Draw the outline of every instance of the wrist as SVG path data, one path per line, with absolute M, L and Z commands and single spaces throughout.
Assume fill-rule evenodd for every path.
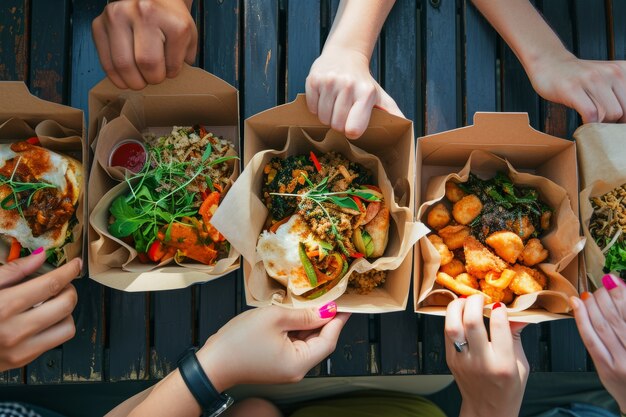
M 324 46 L 321 55 L 331 55 L 342 60 L 353 59 L 369 68 L 371 56 L 371 53 L 368 54 L 367 52 L 353 46 L 349 44 L 343 44 L 339 42 L 327 42 Z
M 555 64 L 562 63 L 569 61 L 577 60 L 576 56 L 563 47 L 558 49 L 548 50 L 536 50 L 528 52 L 519 57 L 521 63 L 531 80 L 535 77 L 535 75 L 544 71 L 554 66 Z
M 236 385 L 228 371 L 228 367 L 220 366 L 220 362 L 218 358 L 216 358 L 214 352 L 207 343 L 202 348 L 197 351 L 196 355 L 201 366 L 206 375 L 218 392 L 221 393 Z

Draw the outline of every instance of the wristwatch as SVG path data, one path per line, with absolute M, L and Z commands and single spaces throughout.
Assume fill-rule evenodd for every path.
M 187 387 L 194 397 L 202 409 L 205 416 L 211 417 L 215 417 L 221 414 L 232 405 L 234 401 L 232 397 L 227 394 L 219 394 L 203 370 L 196 356 L 196 348 L 191 347 L 182 355 L 178 362 L 178 369 Z

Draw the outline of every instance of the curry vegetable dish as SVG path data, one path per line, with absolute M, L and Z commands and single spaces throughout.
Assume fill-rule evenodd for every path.
M 171 134 L 163 136 L 144 135 L 149 160 L 140 172 L 126 179 L 130 192 L 115 199 L 110 208 L 109 232 L 114 236 L 135 247 L 140 261 L 147 263 L 164 263 L 175 259 L 179 263 L 188 259 L 210 265 L 228 254 L 230 247 L 224 237 L 212 226 L 210 221 L 221 200 L 233 169 L 232 160 L 238 158 L 231 143 L 208 132 L 201 126 L 189 127 L 174 127 Z
M 359 258 L 376 258 L 382 256 L 387 244 L 390 218 L 389 209 L 380 188 L 372 184 L 372 174 L 360 164 L 349 161 L 340 154 L 330 152 L 318 158 L 312 151 L 308 156 L 304 155 L 274 158 L 264 167 L 263 199 L 270 212 L 266 230 L 262 232 L 257 245 L 257 251 L 269 275 L 280 282 L 294 294 L 311 299 L 319 297 L 335 286 L 345 275 L 352 261 Z M 365 274 L 349 281 L 358 292 L 366 293 L 384 281 L 385 273 L 377 270 L 378 274 Z
M 596 243 L 605 256 L 604 273 L 615 272 L 619 273 L 622 279 L 626 279 L 626 183 L 622 185 L 603 195 L 598 197 L 594 197 L 590 199 L 594 211 L 590 221 L 589 230 Z
M 482 180 L 471 173 L 466 183 L 447 182 L 445 186 L 445 200 L 432 206 L 427 215 L 427 223 L 435 232 L 427 237 L 440 256 L 441 260 L 436 282 L 459 295 L 483 294 L 489 302 L 502 302 L 509 305 L 516 296 L 540 291 L 548 287 L 548 278 L 536 267 L 550 256 L 539 238 L 551 227 L 552 210 L 540 200 L 536 189 L 516 186 L 506 174 L 498 173 L 493 179 Z
M 40 247 L 45 248 L 48 262 L 58 266 L 66 261 L 62 248 L 65 244 L 74 241 L 72 229 L 77 222 L 75 214 L 82 187 L 82 165 L 77 161 L 69 157 L 61 155 L 39 146 L 38 138 L 34 137 L 27 141 L 0 145 L 0 234 L 11 246 L 7 262 L 26 255 Z

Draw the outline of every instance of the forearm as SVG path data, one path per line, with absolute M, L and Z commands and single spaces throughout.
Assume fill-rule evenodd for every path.
M 542 58 L 558 55 L 563 56 L 571 56 L 558 37 L 534 7 L 528 0 L 472 0 L 475 5 L 510 47 L 523 65 L 527 73 L 531 74 Z
M 332 27 L 327 40 L 324 46 L 324 49 L 337 47 L 342 48 L 347 48 L 355 50 L 362 54 L 369 59 L 373 51 L 376 42 L 386 18 L 396 0 L 342 0 Z

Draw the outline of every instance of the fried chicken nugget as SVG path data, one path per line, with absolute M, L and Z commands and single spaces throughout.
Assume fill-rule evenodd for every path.
M 532 266 L 542 262 L 548 258 L 549 254 L 548 250 L 544 248 L 540 240 L 536 238 L 531 238 L 527 243 L 520 255 L 519 259 L 524 265 L 528 266 Z
M 493 271 L 500 273 L 509 266 L 500 258 L 494 254 L 487 248 L 481 244 L 478 240 L 471 236 L 467 236 L 463 244 L 466 263 L 466 268 L 467 272 L 479 278 L 484 278 L 488 272 Z
M 459 282 L 472 288 L 477 289 L 479 288 L 479 283 L 477 279 L 471 275 L 467 273 L 461 273 L 455 277 L 455 281 Z
M 460 200 L 455 203 L 452 210 L 452 214 L 455 220 L 460 224 L 466 225 L 472 222 L 480 213 L 483 207 L 483 206 L 479 198 L 475 194 L 471 194 L 464 197 Z
M 530 220 L 527 216 L 521 216 L 521 225 L 519 220 L 510 220 L 506 222 L 507 227 L 512 230 L 525 241 L 535 232 L 535 228 Z
M 505 304 L 509 304 L 513 301 L 514 295 L 513 291 L 509 288 L 500 289 L 490 285 L 484 280 L 480 280 L 479 283 L 481 291 L 486 294 L 492 298 L 493 302 L 501 302 Z
M 436 282 L 459 295 L 465 295 L 467 296 L 475 294 L 481 294 L 486 298 L 485 303 L 491 303 L 491 297 L 484 293 L 478 290 L 468 286 L 456 280 L 447 274 L 439 272 L 436 278 Z
M 442 229 L 438 231 L 439 236 L 442 238 L 447 247 L 451 250 L 455 250 L 463 247 L 463 243 L 466 237 L 470 236 L 470 228 L 466 226 L 460 225 L 456 225 L 452 226 L 447 226 Z
M 427 223 L 432 229 L 438 230 L 444 227 L 449 223 L 451 219 L 451 215 L 449 210 L 444 204 L 440 202 L 433 206 L 430 210 L 427 217 Z
M 507 262 L 511 264 L 514 264 L 524 249 L 524 244 L 521 238 L 513 232 L 507 231 L 498 231 L 493 233 L 486 238 L 486 243 L 495 250 L 496 254 L 502 258 Z
M 540 291 L 547 288 L 547 277 L 541 272 L 535 269 L 527 267 L 522 265 L 516 264 L 512 268 L 516 273 L 515 277 L 512 280 L 509 287 L 516 295 L 527 294 Z
M 453 260 L 454 255 L 449 249 L 441 238 L 434 234 L 428 235 L 428 239 L 438 252 L 441 258 L 441 264 L 442 266 L 447 264 Z
M 460 260 L 455 258 L 447 264 L 440 267 L 440 271 L 445 273 L 455 278 L 459 275 L 465 272 L 465 268 L 464 264 Z
M 455 203 L 462 199 L 466 194 L 457 184 L 451 181 L 447 181 L 445 185 L 445 196 L 450 202 Z

